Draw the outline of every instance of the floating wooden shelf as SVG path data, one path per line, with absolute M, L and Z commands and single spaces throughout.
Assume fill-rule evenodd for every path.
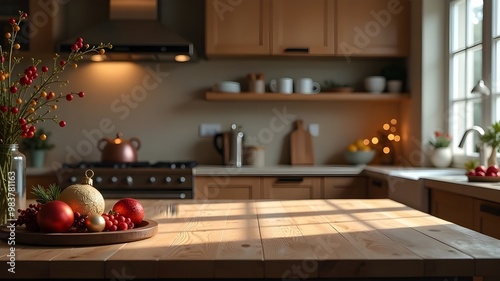
M 213 101 L 374 101 L 397 102 L 409 99 L 410 95 L 406 93 L 397 94 L 387 93 L 374 94 L 365 92 L 361 93 L 351 92 L 353 93 L 329 93 L 307 94 L 295 94 L 267 93 L 261 94 L 244 92 L 240 93 L 229 93 L 207 92 L 205 96 L 206 100 Z

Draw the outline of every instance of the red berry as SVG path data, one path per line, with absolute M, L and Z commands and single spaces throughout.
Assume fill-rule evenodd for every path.
M 18 89 L 16 86 L 11 86 L 10 88 L 10 92 L 13 93 L 17 93 Z
M 26 120 L 24 118 L 20 118 L 19 121 L 21 125 L 25 125 L 26 124 Z
M 67 94 L 66 96 L 66 100 L 71 101 L 73 98 L 72 94 Z
M 117 229 L 120 230 L 126 230 L 128 229 L 128 225 L 124 222 L 120 222 L 117 226 Z
M 85 95 L 86 94 L 82 91 L 78 93 L 78 96 L 81 98 L 83 98 Z
M 4 56 L 0 56 L 0 61 L 2 64 L 3 62 L 4 64 L 5 58 Z
M 0 111 L 5 113 L 6 112 L 8 111 L 8 107 L 4 105 L 0 106 Z
M 29 15 L 25 12 L 24 12 L 21 17 L 23 18 L 27 18 L 28 16 Z
M 41 72 L 48 72 L 48 70 L 49 70 L 47 66 L 42 66 L 41 70 L 43 71 Z
M 17 114 L 19 111 L 20 110 L 16 107 L 12 107 L 10 111 L 12 112 L 10 113 Z
M 23 132 L 27 132 L 28 130 L 28 125 L 27 124 L 23 124 L 21 127 L 21 129 Z
M 10 18 L 9 20 L 9 24 L 13 25 L 16 24 L 16 20 L 14 18 Z
M 27 138 L 27 134 L 28 133 L 25 132 L 21 133 L 21 138 Z
M 78 47 L 77 43 L 74 44 L 72 44 L 71 49 L 71 50 L 76 51 L 80 48 Z
M 65 127 L 66 126 L 66 122 L 64 121 L 60 121 L 59 124 L 60 127 Z
M 55 97 L 55 93 L 51 91 L 51 93 L 50 91 L 46 98 L 47 100 L 52 99 Z
M 28 130 L 30 132 L 35 132 L 36 131 L 36 127 L 34 126 L 30 126 Z
M 117 230 L 117 226 L 116 225 L 112 225 L 109 229 L 109 231 L 116 231 Z
M 19 83 L 19 84 L 24 85 L 26 85 L 28 82 L 29 78 L 25 75 L 24 76 L 20 78 Z
M 64 66 L 66 63 L 66 61 L 65 60 L 61 60 L 60 62 L 60 66 Z

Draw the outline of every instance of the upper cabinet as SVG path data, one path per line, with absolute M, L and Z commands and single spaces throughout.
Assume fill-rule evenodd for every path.
M 373 56 L 401 57 L 409 55 L 410 21 L 410 0 L 237 0 L 206 0 L 206 50 L 207 56 L 241 55 L 306 55 L 329 56 Z
M 266 55 L 270 54 L 270 11 L 271 3 L 267 0 L 244 0 L 240 1 L 220 0 L 206 0 L 206 51 L 207 55 Z
M 272 55 L 279 55 L 308 54 L 313 55 L 335 55 L 335 19 L 335 0 L 272 0 Z
M 411 4 L 409 0 L 337 0 L 337 54 L 344 56 L 405 56 L 409 55 L 410 28 L 410 6 Z

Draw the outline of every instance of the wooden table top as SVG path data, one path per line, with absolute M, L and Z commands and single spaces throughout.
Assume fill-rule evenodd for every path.
M 98 246 L 70 247 L 15 245 L 15 274 L 9 272 L 8 255 L 10 246 L 3 239 L 0 243 L 0 278 L 77 278 L 81 277 L 110 279 L 167 278 L 191 277 L 196 278 L 322 278 L 343 277 L 347 278 L 390 277 L 443 277 L 466 276 L 486 276 L 485 280 L 500 280 L 500 241 L 442 220 L 387 199 L 368 199 L 350 200 L 332 199 L 328 200 L 203 201 L 141 200 L 146 209 L 146 218 L 158 221 L 158 233 L 149 239 L 127 243 Z M 115 202 L 107 202 L 107 210 Z

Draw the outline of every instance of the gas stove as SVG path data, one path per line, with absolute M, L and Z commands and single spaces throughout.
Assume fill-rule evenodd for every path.
M 94 171 L 93 186 L 99 190 L 105 199 L 112 199 L 128 197 L 139 198 L 182 199 L 193 199 L 193 176 L 192 169 L 198 164 L 193 161 L 176 161 L 174 162 L 158 162 L 154 163 L 144 162 L 117 163 L 113 162 L 83 162 L 72 164 L 64 164 L 59 174 L 61 179 L 62 186 L 66 186 L 78 183 L 80 183 L 87 170 Z

